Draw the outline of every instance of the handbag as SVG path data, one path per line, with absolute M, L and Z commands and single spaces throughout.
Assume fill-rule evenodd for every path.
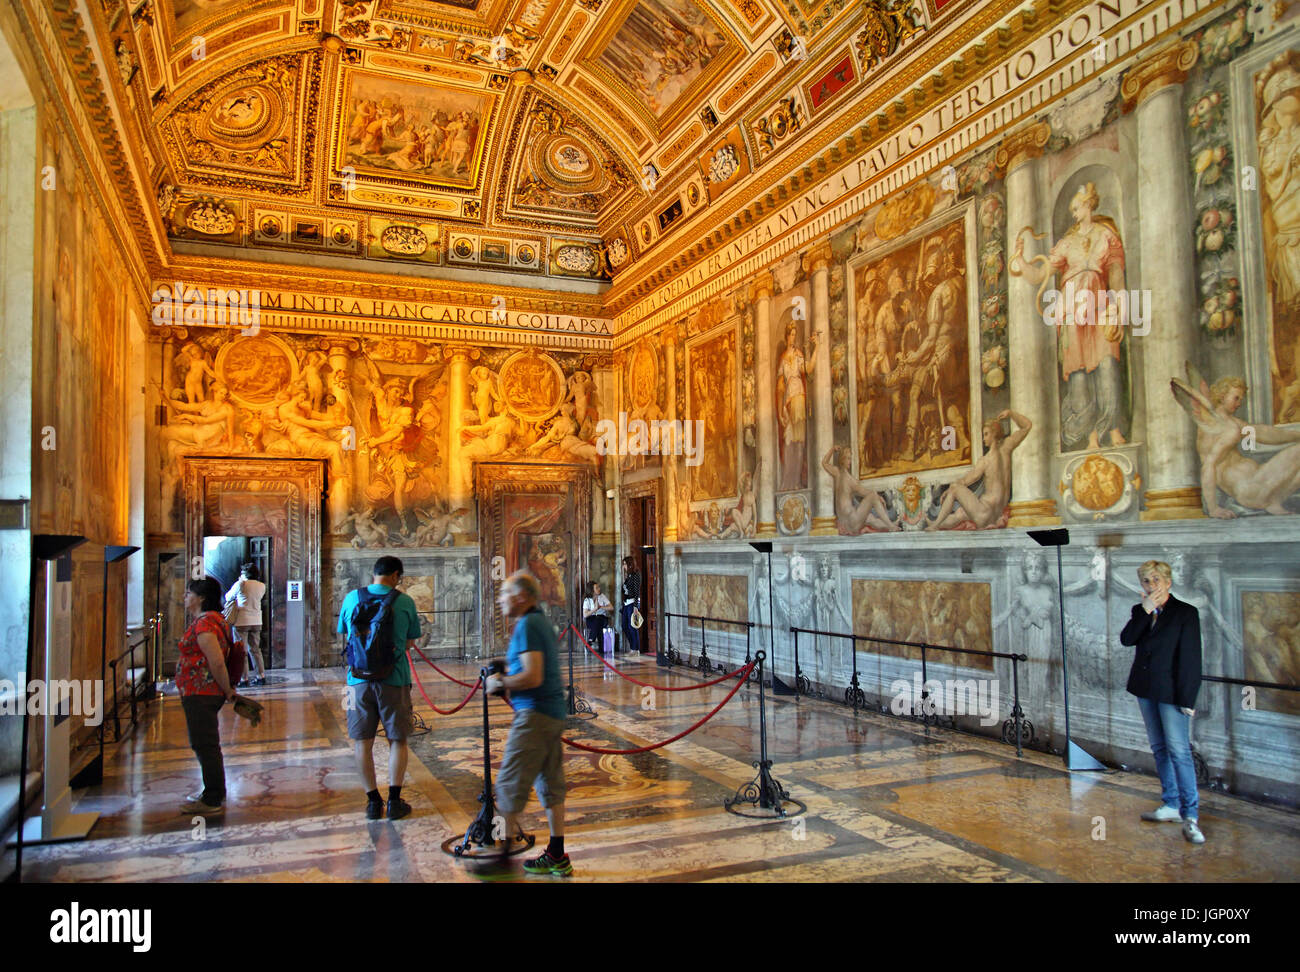
M 644 619 L 639 609 L 634 609 L 629 619 L 629 623 L 633 629 L 640 629 L 644 624 Z

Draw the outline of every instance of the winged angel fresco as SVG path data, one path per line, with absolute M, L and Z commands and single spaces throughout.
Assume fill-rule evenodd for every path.
M 1197 449 L 1201 462 L 1201 483 L 1203 502 L 1208 515 L 1224 519 L 1255 511 L 1279 514 L 1291 513 L 1283 504 L 1300 490 L 1300 429 L 1283 429 L 1261 423 L 1247 424 L 1234 414 L 1243 401 L 1248 386 L 1240 377 L 1223 377 L 1210 386 L 1189 362 L 1185 366 L 1187 381 L 1171 379 L 1171 392 L 1197 424 Z M 1219 504 L 1219 489 L 1225 494 L 1235 511 Z M 1258 451 L 1262 458 L 1253 458 Z

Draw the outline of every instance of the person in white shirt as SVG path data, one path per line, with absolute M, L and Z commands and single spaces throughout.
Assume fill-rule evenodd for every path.
M 584 599 L 582 609 L 586 629 L 587 639 L 597 651 L 602 650 L 603 631 L 608 625 L 609 613 L 612 609 L 612 602 L 602 593 L 598 582 L 591 582 L 589 586 L 589 596 Z
M 250 684 L 256 686 L 265 685 L 265 669 L 260 647 L 262 623 L 262 613 L 261 602 L 267 588 L 261 580 L 258 567 L 252 563 L 242 565 L 240 578 L 225 595 L 225 604 L 235 601 L 237 607 L 231 622 L 236 638 L 242 638 L 248 654 L 251 672 Z

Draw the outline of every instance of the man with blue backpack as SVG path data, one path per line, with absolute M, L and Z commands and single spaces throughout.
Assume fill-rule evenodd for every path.
M 408 654 L 421 632 L 414 599 L 396 589 L 404 568 L 400 559 L 383 555 L 374 564 L 372 582 L 368 587 L 351 591 L 344 600 L 338 622 L 338 632 L 345 635 L 344 660 L 348 668 L 345 702 L 349 736 L 353 741 L 358 768 L 367 789 L 366 819 L 377 820 L 384 816 L 385 807 L 377 786 L 372 749 L 378 725 L 382 721 L 389 744 L 389 769 L 390 785 L 386 816 L 393 821 L 409 815 L 412 807 L 400 798 L 408 756 L 408 739 L 412 727 L 411 676 Z

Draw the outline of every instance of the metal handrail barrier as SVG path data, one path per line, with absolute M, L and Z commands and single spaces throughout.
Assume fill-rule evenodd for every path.
M 921 649 L 922 684 L 928 681 L 927 651 L 936 650 L 954 654 L 965 654 L 983 657 L 1010 659 L 1012 663 L 1013 683 L 1013 707 L 1011 715 L 1003 724 L 1003 738 L 1007 741 L 1008 732 L 1013 722 L 1017 757 L 1022 756 L 1022 740 L 1027 725 L 1032 738 L 1032 724 L 1024 719 L 1019 696 L 1018 663 L 1029 661 L 1026 654 L 969 649 L 846 633 L 790 626 L 788 630 L 793 633 L 796 671 L 796 690 L 799 685 L 798 640 L 799 634 L 847 639 L 854 643 L 852 677 L 845 694 L 845 702 L 853 705 L 855 716 L 858 708 L 865 704 L 865 695 L 860 688 L 858 676 L 856 642 L 861 641 Z M 923 687 L 921 695 L 922 717 L 928 723 L 933 714 L 925 711 L 928 690 Z M 912 717 L 918 718 L 914 706 Z
M 140 628 L 133 639 L 129 639 L 127 647 L 107 663 L 112 672 L 113 690 L 113 713 L 114 733 L 113 742 L 119 741 L 122 735 L 120 726 L 117 667 L 124 657 L 131 656 L 127 668 L 128 674 L 135 669 L 135 652 L 144 648 L 152 640 L 152 625 L 148 623 Z M 137 702 L 139 691 L 133 678 L 131 684 L 131 725 L 133 730 L 137 724 Z M 147 658 L 144 666 L 145 684 L 152 684 Z M 99 729 L 102 735 L 103 724 Z
M 472 615 L 474 608 L 451 609 L 436 609 L 428 611 L 417 612 L 422 619 L 426 617 L 430 618 L 435 615 L 444 614 L 457 614 L 461 616 L 458 623 L 459 627 L 459 645 L 458 660 L 465 661 L 467 649 L 467 620 L 466 615 Z M 429 647 L 427 637 L 425 647 Z
M 718 618 L 709 616 L 664 612 L 663 616 L 667 619 L 667 644 L 666 661 L 669 667 L 675 664 L 681 664 L 681 656 L 674 646 L 672 639 L 672 618 L 685 619 L 689 628 L 690 621 L 699 621 L 701 626 L 701 654 L 694 667 L 704 674 L 708 674 L 713 670 L 707 654 L 707 626 L 709 622 L 735 627 L 744 627 L 746 642 L 745 665 L 751 662 L 752 629 L 757 626 L 754 622 Z M 719 662 L 717 671 L 726 672 L 726 666 Z

